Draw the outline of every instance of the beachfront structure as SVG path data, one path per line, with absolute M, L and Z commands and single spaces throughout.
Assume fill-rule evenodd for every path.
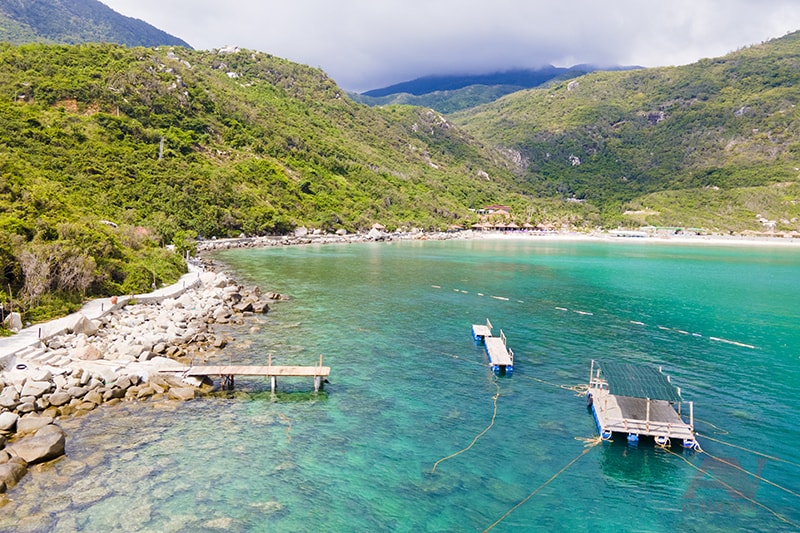
M 668 446 L 674 441 L 679 441 L 684 448 L 696 448 L 692 402 L 688 402 L 689 412 L 689 423 L 685 422 L 681 414 L 682 399 L 679 388 L 673 385 L 670 378 L 657 368 L 607 361 L 603 362 L 592 360 L 587 398 L 587 405 L 593 414 L 601 437 L 609 441 L 614 433 L 625 434 L 629 443 L 636 444 L 641 436 L 652 437 L 657 445 Z
M 495 374 L 505 374 L 510 375 L 514 369 L 514 356 L 513 352 L 507 345 L 507 339 L 501 328 L 499 337 L 492 335 L 492 323 L 487 319 L 485 324 L 472 324 L 472 334 L 473 338 L 476 342 L 484 345 L 490 366 Z

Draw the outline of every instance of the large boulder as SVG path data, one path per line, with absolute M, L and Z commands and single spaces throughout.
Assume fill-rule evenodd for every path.
M 181 401 L 186 401 L 191 400 L 195 398 L 196 390 L 192 387 L 171 387 L 168 392 L 168 398 Z
M 13 432 L 20 417 L 16 414 L 8 411 L 0 414 L 0 431 L 5 432 Z
M 25 383 L 21 392 L 21 396 L 24 397 L 29 396 L 37 398 L 41 396 L 52 388 L 52 383 L 48 381 L 39 381 L 27 380 Z
M 65 435 L 62 429 L 54 423 L 41 428 L 32 436 L 23 438 L 17 441 L 11 446 L 12 454 L 21 458 L 29 464 L 33 464 L 50 460 L 59 457 L 65 453 Z
M 79 334 L 83 334 L 89 337 L 96 335 L 99 329 L 98 325 L 95 321 L 88 319 L 85 315 L 81 314 L 71 328 L 73 333 L 77 335 Z
M 49 397 L 49 401 L 51 406 L 60 407 L 69 403 L 72 398 L 68 392 L 61 391 L 57 391 Z
M 22 321 L 21 314 L 16 312 L 12 312 L 7 315 L 4 321 L 4 326 L 9 330 L 14 332 L 18 332 L 22 329 L 23 325 Z
M 21 418 L 17 421 L 17 434 L 19 435 L 36 433 L 40 429 L 45 426 L 53 423 L 53 417 L 29 415 Z
M 101 353 L 99 349 L 92 345 L 93 344 L 86 344 L 80 345 L 73 350 L 70 356 L 75 359 L 88 361 L 99 360 L 103 358 L 103 354 Z
M 15 387 L 11 386 L 6 386 L 0 393 L 0 406 L 9 409 L 13 409 L 18 405 L 20 396 Z
M 15 486 L 25 475 L 27 472 L 27 466 L 22 462 L 13 460 L 4 464 L 0 464 L 0 487 L 4 491 L 8 488 Z

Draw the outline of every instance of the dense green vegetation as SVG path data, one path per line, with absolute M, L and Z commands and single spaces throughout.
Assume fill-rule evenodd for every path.
M 4 0 L 0 5 L 0 41 L 21 44 L 37 42 L 73 44 L 88 42 L 110 42 L 134 46 L 148 46 L 171 45 L 190 47 L 187 43 L 140 20 L 123 16 L 97 0 Z
M 688 66 L 631 71 L 594 73 L 547 89 L 515 93 L 486 106 L 454 115 L 452 120 L 486 142 L 516 151 L 521 159 L 519 174 L 536 195 L 574 197 L 599 207 L 606 224 L 661 223 L 671 225 L 696 225 L 724 230 L 758 229 L 757 214 L 775 221 L 785 230 L 798 230 L 794 198 L 762 206 L 763 212 L 749 207 L 749 196 L 770 196 L 776 183 L 797 183 L 800 165 L 800 110 L 796 109 L 800 94 L 800 33 L 751 47 L 718 59 L 707 59 Z M 649 216 L 625 217 L 624 211 L 643 211 L 635 206 L 668 197 L 672 199 Z M 700 198 L 723 205 L 731 203 L 731 210 L 721 219 L 717 208 L 695 201 Z M 647 196 L 664 190 L 662 196 Z
M 30 308 L 54 305 L 47 300 L 57 293 L 59 302 L 78 302 L 86 295 L 138 292 L 177 277 L 183 267 L 179 255 L 164 252 L 166 243 L 186 248 L 189 238 L 284 233 L 303 225 L 328 231 L 368 229 L 376 220 L 389 227 L 441 228 L 471 220 L 469 208 L 499 202 L 523 206 L 526 198 L 514 191 L 514 176 L 502 166 L 503 158 L 473 141 L 435 112 L 407 106 L 376 110 L 350 101 L 323 72 L 258 52 L 197 52 L 186 49 L 129 49 L 113 45 L 0 45 L 0 257 L 3 287 Z
M 477 221 L 472 209 L 498 203 L 512 206 L 515 222 L 574 227 L 659 225 L 703 228 L 714 232 L 797 231 L 800 212 L 800 117 L 795 106 L 800 97 L 800 35 L 795 35 L 685 67 L 596 73 L 546 88 L 520 92 L 449 118 L 427 108 L 398 105 L 373 108 L 354 102 L 321 71 L 265 54 L 243 50 L 198 51 L 182 48 L 126 48 L 115 45 L 0 45 L 0 303 L 24 308 L 30 321 L 69 311 L 89 296 L 140 292 L 177 278 L 184 268 L 181 254 L 192 250 L 194 238 L 288 233 L 300 225 L 325 231 L 367 229 L 376 221 L 393 228 L 442 229 Z

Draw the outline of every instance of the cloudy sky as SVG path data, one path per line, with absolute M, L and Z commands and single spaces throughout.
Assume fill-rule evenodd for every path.
M 183 39 L 199 50 L 217 48 L 230 44 L 261 51 L 323 69 L 345 89 L 360 92 L 427 75 L 481 73 L 546 65 L 571 66 L 575 64 L 661 66 L 687 64 L 704 57 L 714 57 L 800 29 L 800 2 L 792 0 L 279 0 L 100 0 L 122 14 L 141 19 Z

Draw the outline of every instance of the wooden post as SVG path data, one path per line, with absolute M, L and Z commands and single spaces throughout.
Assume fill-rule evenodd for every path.
M 270 375 L 271 391 L 274 394 L 276 391 L 277 380 L 277 376 L 273 375 L 271 377 Z
M 314 391 L 317 392 L 319 391 L 322 385 L 322 377 L 320 376 L 315 376 L 314 379 Z

